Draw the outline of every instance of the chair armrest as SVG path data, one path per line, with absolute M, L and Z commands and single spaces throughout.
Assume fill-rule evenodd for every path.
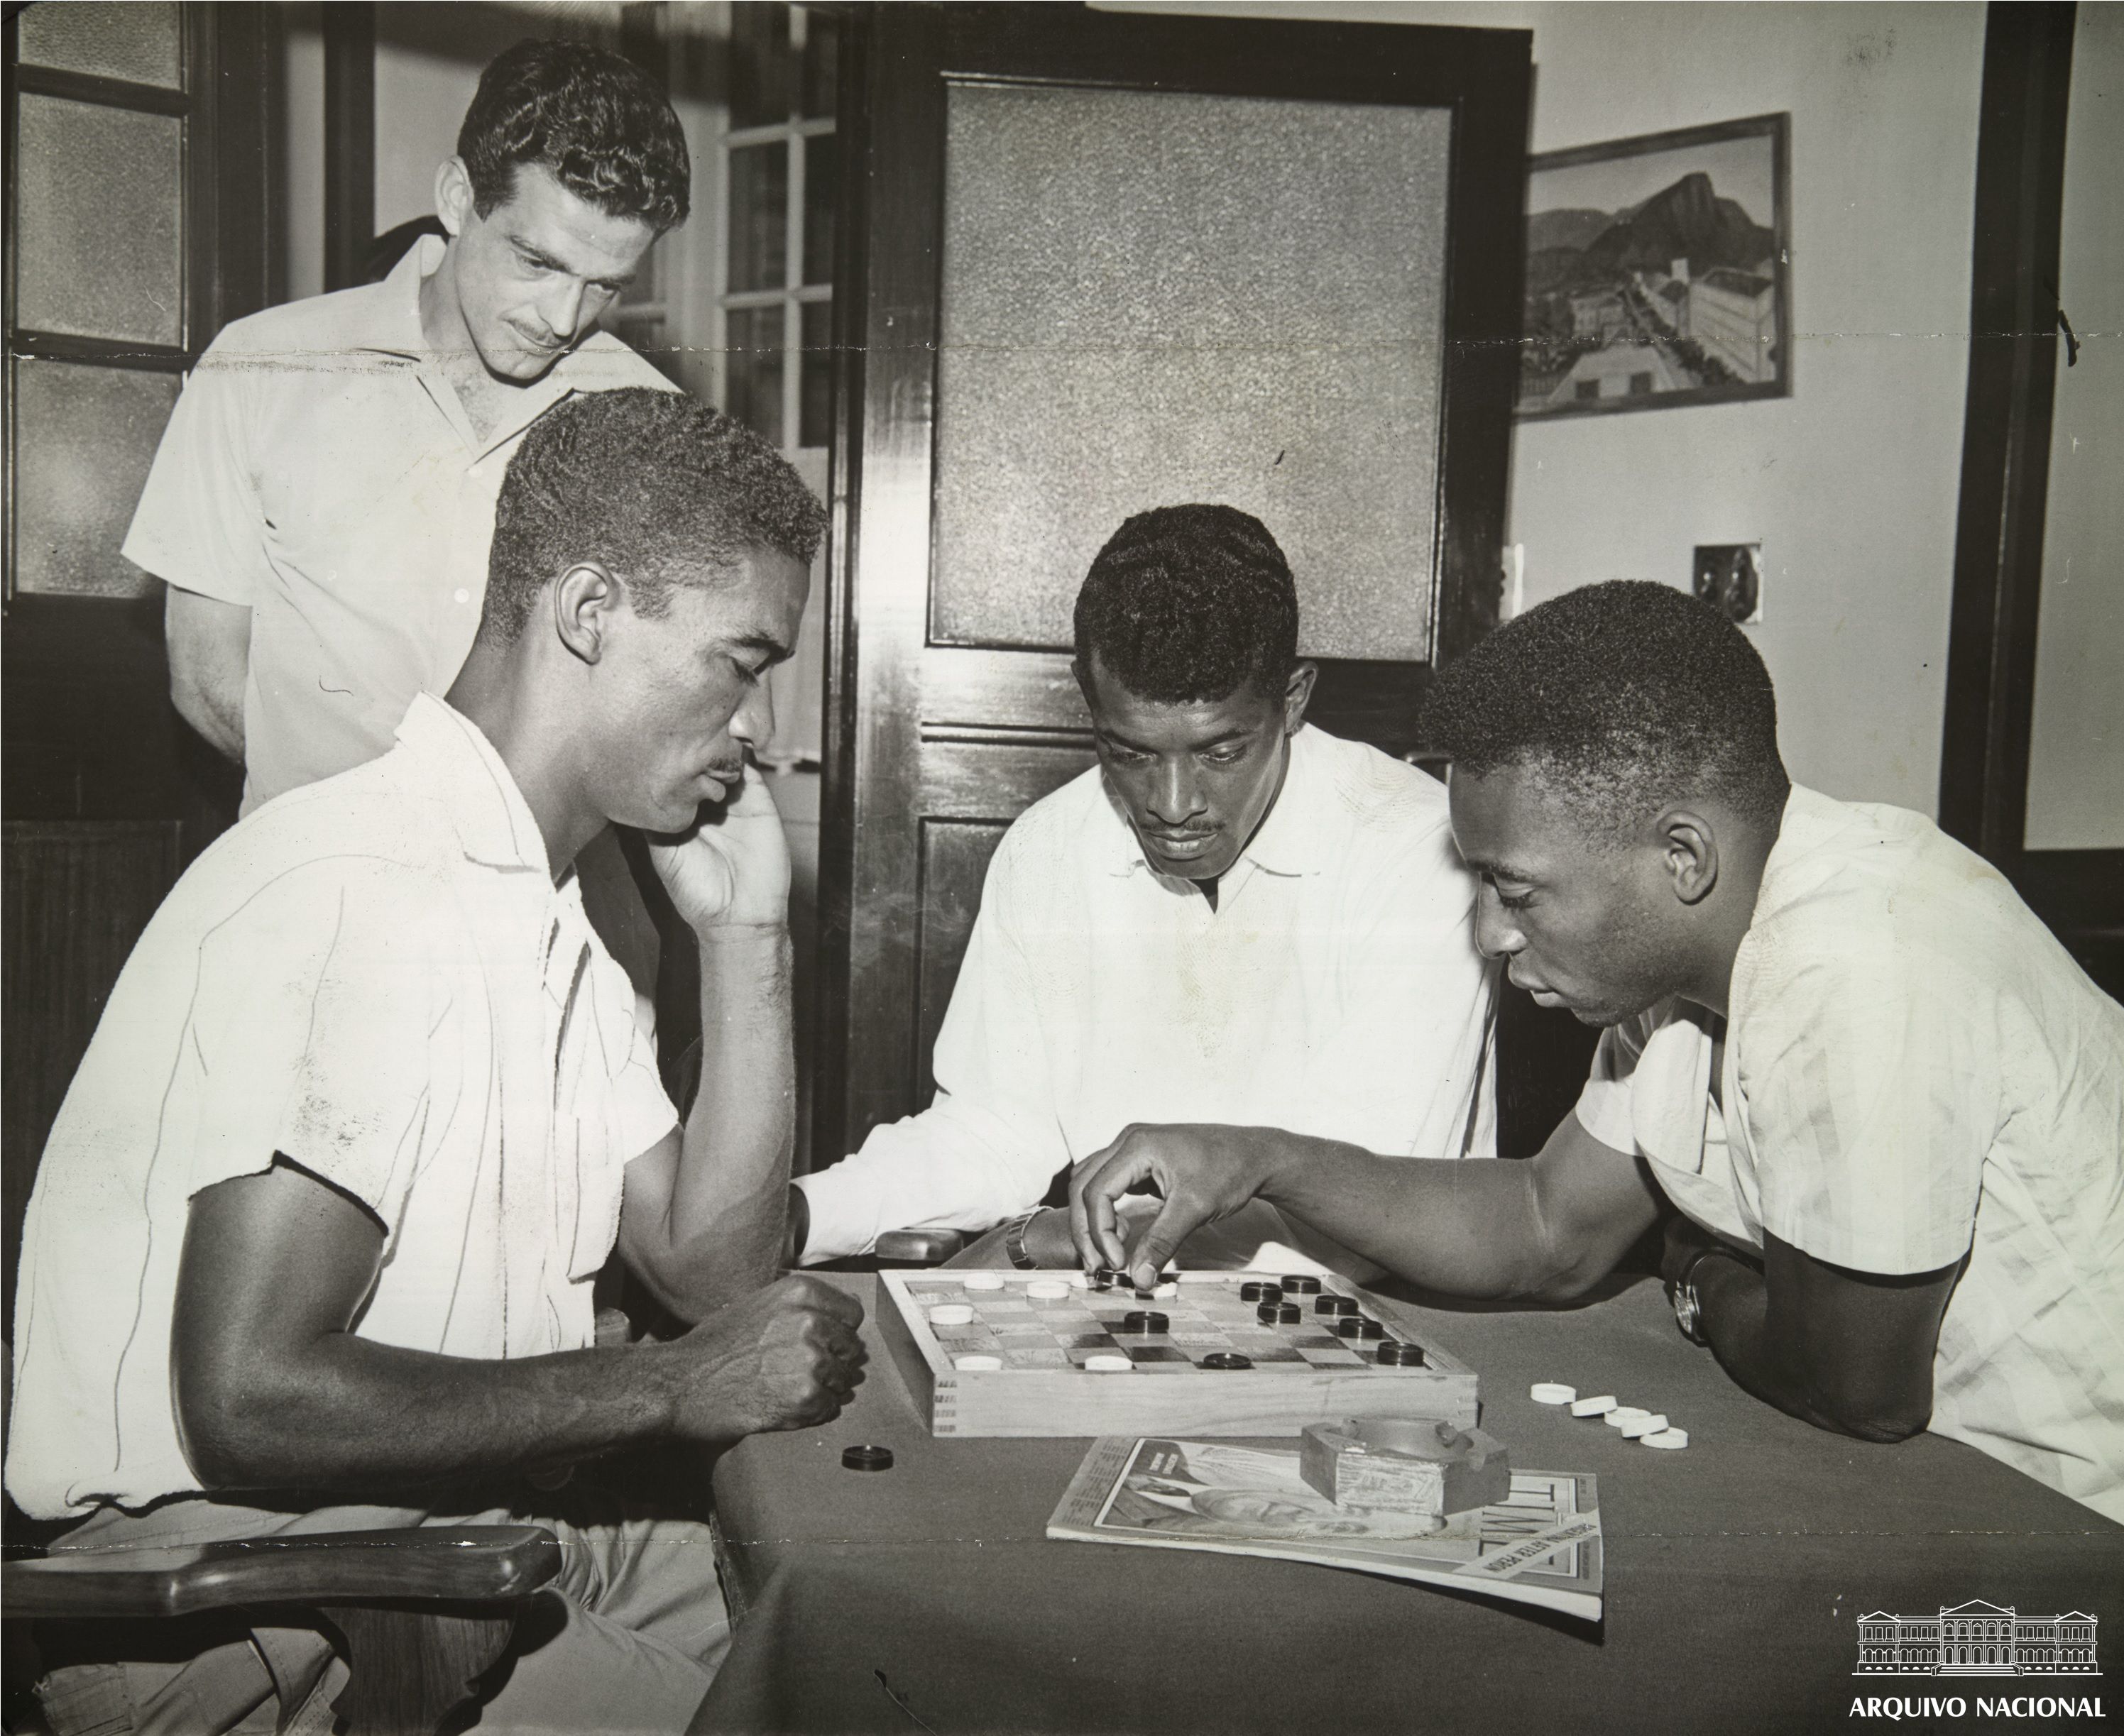
M 328 1602 L 369 1599 L 502 1602 L 522 1599 L 554 1576 L 562 1564 L 560 1545 L 552 1532 L 534 1526 L 411 1528 L 287 1536 L 174 1548 L 66 1551 L 0 1565 L 0 1597 L 10 1617 L 165 1617 L 241 1605 Z

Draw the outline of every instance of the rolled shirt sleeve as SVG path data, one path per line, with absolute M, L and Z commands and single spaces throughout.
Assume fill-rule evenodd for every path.
M 268 1168 L 277 1152 L 368 1208 L 390 1233 L 416 1177 L 433 1091 L 448 1087 L 430 1052 L 430 1035 L 441 1019 L 433 950 L 438 941 L 426 925 L 406 921 L 405 901 L 392 896 L 391 869 L 350 865 L 343 859 L 283 875 L 204 938 L 190 1030 L 200 1075 L 188 1192 Z
M 266 359 L 247 357 L 230 347 L 226 333 L 202 357 L 181 394 L 162 437 L 121 551 L 125 559 L 172 585 L 233 604 L 252 608 L 275 579 L 266 551 L 266 528 L 251 448 L 252 369 L 270 364 Z
M 1988 1033 L 1986 1011 L 1995 1001 L 1981 983 L 1942 979 L 1945 960 L 1902 945 L 1892 924 L 1835 934 L 1835 947 L 1762 949 L 1749 964 L 1748 1015 L 1736 1057 L 1750 1140 L 1756 1154 L 1763 1228 L 1817 1259 L 1863 1272 L 1898 1274 L 1936 1270 L 1958 1261 L 1971 1246 L 1986 1153 L 1998 1136 L 2004 1114 L 1999 1045 Z

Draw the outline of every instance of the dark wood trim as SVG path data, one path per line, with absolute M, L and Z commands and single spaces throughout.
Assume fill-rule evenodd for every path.
M 84 103 L 178 117 L 190 114 L 194 102 L 188 91 L 31 64 L 19 65 L 16 76 L 20 91 Z
M 2073 4 L 1995 3 L 1988 8 L 1976 185 L 1970 349 L 1947 678 L 1938 809 L 1941 827 L 2010 874 L 2023 850 L 2048 463 L 2054 395 L 2065 134 L 2075 20 Z
M 372 0 L 326 0 L 322 7 L 324 64 L 325 287 L 328 291 L 356 286 L 365 281 L 367 259 L 375 232 L 375 79 L 376 15 Z
M 809 1148 L 815 1164 L 830 1163 L 843 1153 L 848 1029 L 845 997 L 849 968 L 855 823 L 854 772 L 857 710 L 857 553 L 852 533 L 859 481 L 864 406 L 862 348 L 864 336 L 872 11 L 868 7 L 837 8 L 841 34 L 835 134 L 843 154 L 834 240 L 836 267 L 832 307 L 834 391 L 829 456 L 825 706 L 817 894 L 817 978 L 823 990 L 814 996 L 809 1036 L 815 1070 Z
M 211 129 L 198 143 L 203 169 L 200 196 L 211 201 L 212 242 L 200 307 L 201 324 L 190 340 L 200 349 L 227 323 L 272 305 L 277 299 L 284 224 L 278 190 L 284 154 L 280 77 L 284 43 L 284 17 L 280 6 L 194 6 L 209 34 L 214 88 L 201 96 Z

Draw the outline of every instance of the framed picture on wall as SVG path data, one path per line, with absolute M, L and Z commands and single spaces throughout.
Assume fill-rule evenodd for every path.
M 1530 161 L 1524 335 L 1516 413 L 1520 419 L 1609 413 L 1790 395 L 1790 341 L 1788 114 L 1779 113 L 1539 154 Z

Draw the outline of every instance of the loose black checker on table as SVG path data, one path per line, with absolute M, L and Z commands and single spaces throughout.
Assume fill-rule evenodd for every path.
M 850 1446 L 843 1449 L 841 1460 L 844 1468 L 862 1471 L 881 1471 L 892 1468 L 895 1462 L 893 1453 L 890 1448 L 876 1445 L 862 1444 Z

